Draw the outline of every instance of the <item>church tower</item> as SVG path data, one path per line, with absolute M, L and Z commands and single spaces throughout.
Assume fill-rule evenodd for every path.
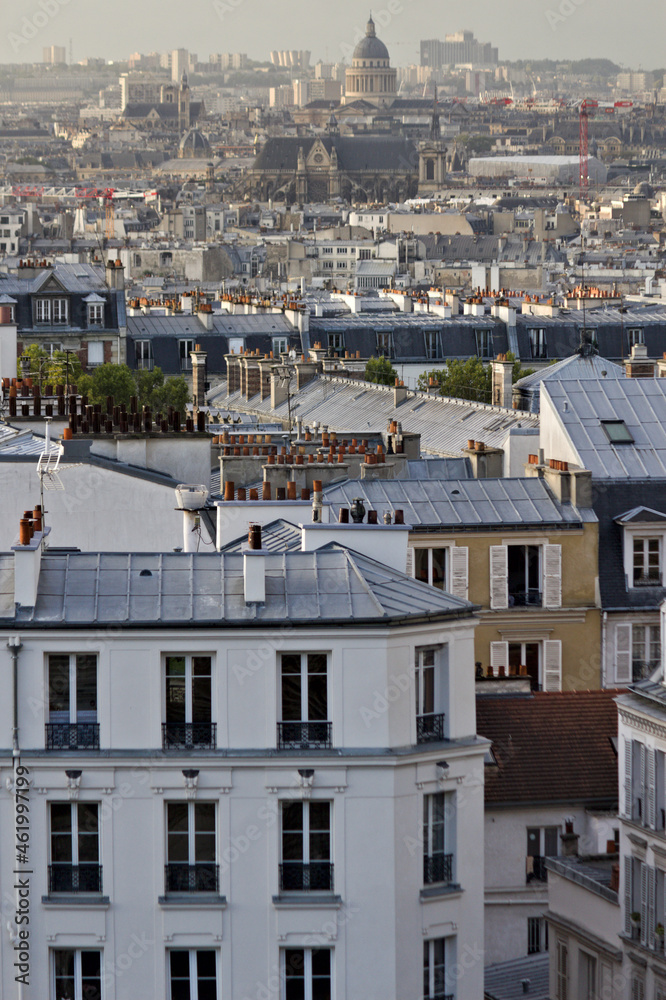
M 181 135 L 191 127 L 190 92 L 187 74 L 183 73 L 178 94 L 178 130 Z
M 419 194 L 430 194 L 435 192 L 443 186 L 446 176 L 446 147 L 442 141 L 439 111 L 436 85 L 435 90 L 431 120 L 429 138 L 419 145 Z

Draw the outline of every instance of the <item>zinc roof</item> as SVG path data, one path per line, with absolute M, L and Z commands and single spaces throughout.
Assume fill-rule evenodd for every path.
M 265 555 L 266 599 L 264 604 L 245 603 L 242 554 L 194 553 L 125 554 L 121 553 L 46 553 L 42 560 L 35 608 L 19 607 L 15 620 L 23 627 L 81 627 L 104 624 L 128 626 L 170 625 L 224 627 L 282 622 L 357 624 L 363 621 L 378 624 L 410 617 L 471 615 L 472 605 L 419 582 L 394 569 L 337 545 L 330 545 L 313 552 L 294 552 Z
M 501 448 L 511 427 L 539 428 L 539 415 L 456 399 L 409 391 L 405 400 L 398 406 L 394 405 L 393 388 L 335 377 L 316 376 L 298 392 L 292 379 L 291 409 L 294 416 L 300 416 L 304 422 L 319 421 L 337 432 L 381 432 L 390 419 L 400 419 L 405 432 L 421 434 L 421 451 L 445 456 L 459 457 L 468 440 L 483 441 L 487 447 Z M 248 400 L 238 391 L 227 397 L 225 385 L 208 397 L 209 405 L 278 415 L 288 419 L 288 405 L 286 401 L 273 411 L 270 405 L 270 398 L 261 401 L 258 395 Z
M 591 471 L 595 479 L 643 479 L 666 478 L 666 380 L 654 378 L 625 378 L 608 380 L 578 379 L 544 382 L 540 391 L 550 403 L 570 440 L 581 466 Z M 634 441 L 618 444 L 610 441 L 603 425 L 604 420 L 623 420 Z

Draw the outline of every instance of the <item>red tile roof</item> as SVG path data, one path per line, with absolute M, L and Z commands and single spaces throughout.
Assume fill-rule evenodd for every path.
M 582 803 L 599 808 L 617 807 L 617 756 L 613 741 L 617 744 L 617 707 L 614 700 L 621 690 L 598 690 L 556 693 L 535 693 L 529 697 L 506 695 L 477 697 L 477 732 L 491 741 L 497 766 L 490 765 L 485 767 L 485 800 L 487 805 L 507 806 L 511 804 L 564 803 Z

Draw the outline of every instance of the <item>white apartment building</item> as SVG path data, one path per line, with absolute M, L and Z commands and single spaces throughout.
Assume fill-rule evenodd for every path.
M 479 1000 L 483 992 L 483 758 L 488 742 L 475 736 L 473 606 L 333 541 L 326 530 L 316 551 L 266 552 L 258 531 L 243 554 L 43 552 L 41 532 L 0 557 L 0 623 L 5 696 L 0 703 L 1 752 L 0 889 L 3 903 L 0 972 L 2 999 L 30 995 L 45 1000 L 134 1000 L 138 997 L 199 1000 L 352 1000 Z M 407 538 L 404 527 L 368 526 L 361 533 L 387 552 L 387 530 Z M 29 991 L 15 981 L 17 957 L 29 967 Z M 14 917 L 31 907 L 26 939 Z

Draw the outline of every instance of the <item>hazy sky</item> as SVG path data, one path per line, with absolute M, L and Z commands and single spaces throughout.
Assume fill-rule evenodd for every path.
M 166 0 L 2 0 L 3 29 L 0 33 L 0 62 L 40 61 L 44 45 L 68 45 L 71 38 L 75 62 L 88 55 L 120 60 L 133 52 L 163 51 L 184 46 L 206 62 L 209 52 L 244 51 L 253 58 L 266 59 L 272 48 L 310 48 L 313 59 L 339 60 L 352 50 L 356 33 L 364 29 L 369 7 L 353 0 Z M 622 65 L 652 69 L 665 65 L 666 4 L 661 0 L 430 0 L 375 0 L 373 11 L 380 36 L 390 49 L 393 65 L 418 61 L 418 41 L 469 27 L 481 41 L 490 41 L 499 48 L 500 59 L 607 57 Z

